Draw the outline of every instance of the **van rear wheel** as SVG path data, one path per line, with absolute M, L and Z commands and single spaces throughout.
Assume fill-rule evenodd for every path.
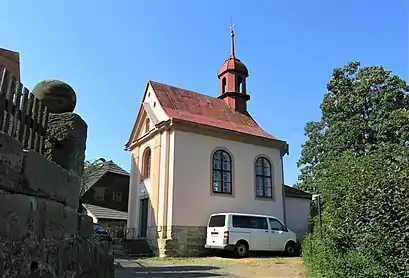
M 236 243 L 234 251 L 235 256 L 241 258 L 246 257 L 248 253 L 249 248 L 247 242 L 243 241 L 240 241 Z

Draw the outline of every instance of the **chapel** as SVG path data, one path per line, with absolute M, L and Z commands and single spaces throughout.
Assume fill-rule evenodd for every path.
M 288 152 L 288 144 L 263 130 L 251 115 L 247 105 L 250 99 L 247 89 L 249 74 L 248 68 L 236 55 L 234 29 L 230 32 L 230 54 L 217 71 L 217 79 L 219 83 L 217 97 L 153 81 L 148 80 L 138 114 L 126 147 L 131 154 L 131 164 L 130 187 L 127 225 L 130 238 L 146 239 L 156 254 L 161 256 L 170 255 L 189 255 L 200 253 L 204 247 L 207 221 L 212 213 L 223 212 L 237 212 L 273 215 L 286 223 L 285 187 L 283 179 L 283 158 Z M 309 211 L 309 202 L 304 203 L 308 208 L 303 210 Z M 253 97 L 262 97 L 256 93 Z

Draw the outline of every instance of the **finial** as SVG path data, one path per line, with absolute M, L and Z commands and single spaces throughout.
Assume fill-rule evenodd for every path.
M 235 57 L 235 52 L 234 37 L 235 33 L 234 35 L 234 24 L 231 24 L 229 28 L 230 28 L 231 44 L 231 56 L 234 57 Z

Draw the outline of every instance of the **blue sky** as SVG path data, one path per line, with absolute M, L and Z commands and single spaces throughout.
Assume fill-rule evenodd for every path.
M 112 1 L 100 0 L 41 1 L 2 0 L 0 14 L 0 46 L 21 52 L 22 81 L 30 89 L 42 79 L 58 79 L 68 82 L 77 92 L 78 102 L 76 110 L 89 124 L 87 151 L 88 158 L 103 157 L 114 161 L 129 171 L 130 154 L 123 150 L 132 128 L 146 83 L 150 79 L 204 93 L 213 96 L 218 96 L 217 69 L 229 55 L 229 35 L 230 13 L 236 27 L 236 55 L 249 67 L 248 90 L 252 97 L 248 106 L 250 112 L 265 130 L 290 144 L 290 155 L 285 158 L 285 181 L 291 185 L 297 181 L 298 171 L 296 164 L 300 154 L 301 144 L 305 141 L 304 128 L 306 122 L 319 119 L 320 115 L 319 107 L 333 68 L 342 66 L 352 60 L 361 61 L 363 65 L 382 65 L 408 81 L 408 25 L 409 9 L 407 0 L 367 0 L 321 1 L 289 0 L 230 1 L 210 0 L 203 1 L 187 0 L 132 0 Z

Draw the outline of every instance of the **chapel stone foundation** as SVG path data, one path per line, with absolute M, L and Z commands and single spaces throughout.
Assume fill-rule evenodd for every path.
M 194 257 L 206 254 L 206 249 L 204 248 L 206 239 L 206 226 L 185 226 L 173 225 L 169 226 L 150 227 L 148 230 L 148 242 L 156 256 L 163 257 Z

